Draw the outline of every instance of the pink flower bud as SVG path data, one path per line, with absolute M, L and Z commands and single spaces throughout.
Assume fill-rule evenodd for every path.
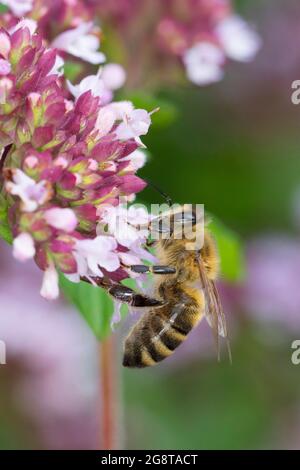
M 41 95 L 39 93 L 33 92 L 29 94 L 28 97 L 29 100 L 31 105 L 34 106 L 36 106 L 38 103 L 41 97 Z
M 0 104 L 4 104 L 6 101 L 7 96 L 13 86 L 13 82 L 8 78 L 5 77 L 5 78 L 0 79 Z
M 65 98 L 64 102 L 65 104 L 66 112 L 69 112 L 73 110 L 74 108 L 74 103 L 70 100 L 66 100 Z
M 128 195 L 126 194 L 136 193 L 141 191 L 145 188 L 146 184 L 142 179 L 134 175 L 124 175 L 122 178 L 122 184 L 120 185 L 120 189 L 123 194 Z
M 54 165 L 57 166 L 61 166 L 62 168 L 66 168 L 68 166 L 68 162 L 66 158 L 62 157 L 57 157 L 54 161 Z
M 29 259 L 33 258 L 35 254 L 35 248 L 33 239 L 30 234 L 24 232 L 19 235 L 14 239 L 13 244 L 13 256 L 18 260 L 22 262 L 26 261 Z
M 32 156 L 25 157 L 27 158 L 25 159 L 24 163 L 28 168 L 33 169 L 38 163 L 38 159 L 37 157 L 32 155 Z
M 67 232 L 72 232 L 76 228 L 77 224 L 77 218 L 75 214 L 72 209 L 66 208 L 53 208 L 45 211 L 44 217 L 48 224 L 58 229 L 63 230 Z
M 89 163 L 88 168 L 92 171 L 96 171 L 98 168 L 98 162 L 94 159 L 90 158 L 88 161 Z
M 6 59 L 7 59 L 11 48 L 11 43 L 9 38 L 7 34 L 3 32 L 0 32 L 0 54 Z
M 53 300 L 59 297 L 58 275 L 57 272 L 53 264 L 48 267 L 44 273 L 43 281 L 42 286 L 40 292 L 41 296 L 47 299 L 48 300 Z

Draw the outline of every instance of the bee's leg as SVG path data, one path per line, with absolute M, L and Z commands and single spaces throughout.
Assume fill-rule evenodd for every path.
M 163 301 L 153 298 L 143 294 L 138 293 L 126 286 L 120 284 L 116 284 L 108 290 L 109 294 L 117 300 L 127 303 L 134 307 L 158 307 L 163 305 L 164 303 Z
M 170 266 L 162 265 L 154 265 L 150 266 L 142 265 L 132 265 L 127 268 L 136 273 L 150 273 L 155 274 L 166 275 L 175 274 L 176 272 L 176 268 Z
M 134 307 L 159 307 L 164 305 L 164 301 L 144 295 L 136 292 L 132 289 L 128 287 L 118 283 L 113 283 L 109 280 L 98 277 L 93 277 L 93 281 L 99 286 L 107 290 L 107 291 L 114 299 L 124 303 L 126 303 Z M 80 278 L 84 281 L 91 283 L 89 279 L 85 277 Z

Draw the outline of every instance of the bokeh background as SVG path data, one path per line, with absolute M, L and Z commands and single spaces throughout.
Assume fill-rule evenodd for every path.
M 154 125 L 145 140 L 150 156 L 140 175 L 152 180 L 180 203 L 203 203 L 214 219 L 219 220 L 233 233 L 239 254 L 230 258 L 231 265 L 226 267 L 228 276 L 219 283 L 230 327 L 233 361 L 231 366 L 224 352 L 222 363 L 217 362 L 209 329 L 203 324 L 195 331 L 173 358 L 153 369 L 136 371 L 122 370 L 121 392 L 124 406 L 124 445 L 126 449 L 221 449 L 300 448 L 300 367 L 291 363 L 291 342 L 300 338 L 300 108 L 291 103 L 291 83 L 300 78 L 300 6 L 297 0 L 243 0 L 234 2 L 239 13 L 255 24 L 264 43 L 256 59 L 250 64 L 227 64 L 224 81 L 201 89 L 185 82 L 181 85 L 167 84 L 162 72 L 161 85 L 155 91 L 124 89 L 122 97 L 129 96 L 138 104 L 160 105 L 162 114 L 153 117 Z M 99 388 L 97 342 L 84 320 L 64 299 L 49 304 L 38 296 L 40 275 L 32 264 L 21 265 L 13 261 L 10 249 L 2 242 L 0 246 L 0 337 L 7 343 L 7 366 L 0 366 L 0 449 L 67 449 L 88 449 L 97 447 L 98 437 Z M 147 188 L 140 197 L 141 202 L 161 202 L 159 195 Z M 116 341 L 121 342 L 129 326 L 125 321 L 115 332 Z M 120 51 L 111 47 L 107 52 L 111 60 L 122 62 Z

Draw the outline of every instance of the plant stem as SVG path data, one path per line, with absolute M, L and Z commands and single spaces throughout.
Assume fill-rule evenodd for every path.
M 106 450 L 113 450 L 121 448 L 120 438 L 121 434 L 121 412 L 120 389 L 119 377 L 120 367 L 118 363 L 117 344 L 116 338 L 113 333 L 110 337 L 99 343 L 100 365 L 101 414 L 101 433 L 100 437 L 101 449 Z

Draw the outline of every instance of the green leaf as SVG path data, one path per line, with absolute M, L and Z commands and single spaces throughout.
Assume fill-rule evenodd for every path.
M 224 279 L 230 281 L 239 281 L 244 277 L 245 271 L 245 264 L 242 245 L 238 235 L 229 229 L 217 219 L 214 218 L 209 224 L 209 228 L 214 236 L 215 237 L 219 252 L 221 261 L 221 274 Z
M 98 339 L 102 340 L 108 336 L 112 332 L 111 327 L 111 322 L 114 311 L 114 306 L 111 297 L 107 294 L 105 290 L 99 287 L 95 287 L 85 282 L 74 283 L 65 278 L 62 274 L 60 277 L 60 286 L 67 299 L 74 304 L 88 324 Z M 127 313 L 128 309 L 126 305 L 122 305 L 121 310 L 122 319 Z
M 7 243 L 12 244 L 13 239 L 10 227 L 8 221 L 8 206 L 7 202 L 4 197 L 0 194 L 0 237 L 6 241 Z
M 112 300 L 106 292 L 101 288 L 93 286 L 85 282 L 74 283 L 69 281 L 61 274 L 60 281 L 60 285 L 67 299 L 75 305 L 90 327 L 98 339 L 102 340 L 110 334 L 111 330 L 110 325 L 114 309 Z
M 128 94 L 124 97 L 124 95 L 122 98 L 132 101 L 135 107 L 145 109 L 149 112 L 158 108 L 159 108 L 159 111 L 155 112 L 152 117 L 153 127 L 164 127 L 168 126 L 177 118 L 178 114 L 177 108 L 173 104 L 172 102 L 167 100 L 168 99 L 158 97 L 141 91 L 136 91 L 136 92 Z
M 9 11 L 9 8 L 5 5 L 1 3 L 0 4 L 0 14 L 3 14 Z
M 0 224 L 0 237 L 7 242 L 7 243 L 12 244 L 13 240 L 12 234 L 9 226 L 5 224 L 1 223 Z

